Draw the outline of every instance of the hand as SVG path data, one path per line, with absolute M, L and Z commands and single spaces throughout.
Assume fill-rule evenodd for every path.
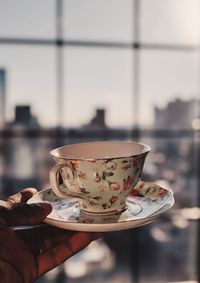
M 51 211 L 52 210 L 51 205 L 47 203 L 33 204 L 28 204 L 25 202 L 37 192 L 35 189 L 26 189 L 12 196 L 5 201 L 0 201 L 0 282 L 9 283 L 30 283 L 32 282 L 45 273 L 60 264 L 85 247 L 92 241 L 100 237 L 100 234 L 96 233 L 76 232 L 68 231 L 48 226 L 26 230 L 14 231 L 10 226 L 24 225 L 29 224 L 37 224 L 44 220 Z

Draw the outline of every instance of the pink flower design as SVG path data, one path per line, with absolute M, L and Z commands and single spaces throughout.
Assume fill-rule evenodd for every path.
M 134 180 L 132 177 L 131 179 L 129 175 L 126 181 L 124 178 L 124 180 L 123 189 L 126 190 L 128 190 L 133 186 Z
M 118 196 L 112 196 L 111 200 L 110 198 L 110 203 L 112 204 L 118 200 Z
M 134 189 L 130 192 L 129 196 L 141 196 L 140 190 L 138 189 Z
M 133 168 L 134 167 L 138 167 L 139 164 L 143 161 L 144 157 L 142 156 L 143 157 L 139 157 L 133 160 L 132 163 Z
M 159 190 L 158 196 L 162 198 L 163 197 L 166 195 L 167 195 L 167 190 L 166 190 L 162 188 Z
M 121 187 L 120 184 L 117 183 L 117 182 L 113 182 L 109 184 L 109 188 L 114 191 L 116 191 L 120 190 Z
M 101 181 L 101 177 L 100 176 L 96 171 L 93 176 L 94 181 L 98 183 L 99 182 Z

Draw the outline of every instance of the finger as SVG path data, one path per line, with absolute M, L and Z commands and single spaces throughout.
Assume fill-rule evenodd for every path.
M 23 190 L 22 190 L 19 192 L 13 195 L 8 197 L 6 201 L 13 203 L 23 202 L 27 202 L 27 200 L 31 198 L 31 197 L 37 193 L 37 190 L 34 188 L 27 188 Z
M 97 238 L 97 234 L 95 233 L 77 232 L 79 233 L 74 234 L 70 239 L 64 242 L 62 242 L 58 244 L 48 251 L 37 256 L 38 271 L 38 275 L 40 276 L 62 263 L 73 255 L 78 252 L 84 248 L 91 242 Z
M 7 224 L 9 226 L 28 225 L 32 225 L 37 224 L 43 221 L 46 217 L 52 210 L 52 206 L 48 203 L 42 202 L 44 203 L 25 204 L 27 203 L 14 203 L 10 205 L 10 207 L 2 209 L 1 214 L 2 217 Z

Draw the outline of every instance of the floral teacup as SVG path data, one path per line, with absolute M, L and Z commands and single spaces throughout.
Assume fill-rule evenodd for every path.
M 50 181 L 53 191 L 59 196 L 64 198 L 71 197 L 78 197 L 80 208 L 83 212 L 100 214 L 115 213 L 121 211 L 125 208 L 125 202 L 127 197 L 132 191 L 140 179 L 145 159 L 150 150 L 149 146 L 140 143 L 119 141 L 100 141 L 98 142 L 91 142 L 64 146 L 51 151 L 51 154 L 57 163 L 50 171 Z

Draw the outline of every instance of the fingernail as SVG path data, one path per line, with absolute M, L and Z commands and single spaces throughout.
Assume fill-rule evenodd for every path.
M 47 215 L 51 213 L 52 209 L 52 208 L 51 204 L 47 202 L 42 202 L 44 203 L 38 203 L 38 205 L 40 205 L 45 211 L 45 212 Z

